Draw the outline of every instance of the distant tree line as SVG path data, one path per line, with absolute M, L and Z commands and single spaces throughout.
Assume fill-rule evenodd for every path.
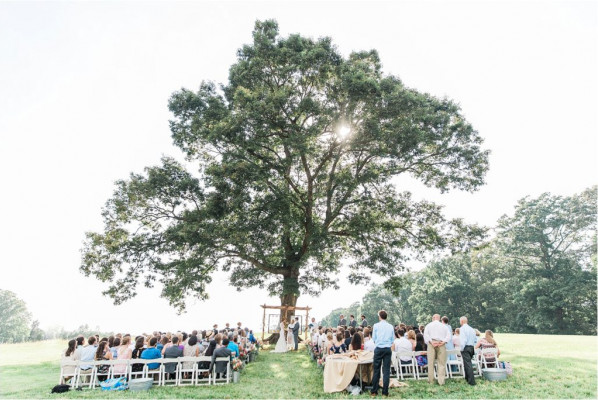
M 513 216 L 502 216 L 494 229 L 494 237 L 475 249 L 462 253 L 457 253 L 429 264 L 421 270 L 408 273 L 384 286 L 374 286 L 361 301 L 344 308 L 333 310 L 321 323 L 325 325 L 335 325 L 340 314 L 359 316 L 364 313 L 370 324 L 377 322 L 376 312 L 382 308 L 389 311 L 389 321 L 422 324 L 429 322 L 433 313 L 447 315 L 455 326 L 460 315 L 467 315 L 472 326 L 502 332 L 554 334 L 574 334 L 597 335 L 597 241 L 596 222 L 597 186 L 570 197 L 556 196 L 546 193 L 534 199 L 525 198 L 517 202 Z
M 54 326 L 45 331 L 40 328 L 40 324 L 38 320 L 32 320 L 32 315 L 28 310 L 25 302 L 14 293 L 10 291 L 0 289 L 0 343 L 16 343 L 30 341 L 37 341 L 49 339 L 70 339 L 80 335 L 87 337 L 96 334 L 103 336 L 108 336 L 112 334 L 111 332 L 103 332 L 96 326 L 93 330 L 88 324 L 82 325 L 73 331 L 69 331 L 60 326 Z

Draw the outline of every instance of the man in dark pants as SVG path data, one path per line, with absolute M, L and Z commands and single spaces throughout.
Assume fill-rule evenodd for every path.
M 382 395 L 384 396 L 388 396 L 391 358 L 392 352 L 391 348 L 394 338 L 394 327 L 386 321 L 387 317 L 387 313 L 384 309 L 378 312 L 378 314 L 380 321 L 373 326 L 373 340 L 376 346 L 374 353 L 373 364 L 373 387 L 371 391 L 371 397 L 377 396 L 379 387 L 380 375 L 380 370 L 382 365 L 383 380 Z
M 292 331 L 293 333 L 295 345 L 294 346 L 294 350 L 297 351 L 298 349 L 298 339 L 300 328 L 300 326 L 299 317 L 295 317 L 295 323 Z
M 464 367 L 466 381 L 467 381 L 469 385 L 475 385 L 475 378 L 473 373 L 472 360 L 474 356 L 474 349 L 477 339 L 474 329 L 469 326 L 467 317 L 463 316 L 460 320 L 461 327 L 459 336 L 461 351 Z

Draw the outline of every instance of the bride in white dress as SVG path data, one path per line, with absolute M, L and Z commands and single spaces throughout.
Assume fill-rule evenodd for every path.
M 288 351 L 287 344 L 285 337 L 284 326 L 284 322 L 281 322 L 280 327 L 280 334 L 274 350 L 271 352 L 276 353 L 283 353 Z

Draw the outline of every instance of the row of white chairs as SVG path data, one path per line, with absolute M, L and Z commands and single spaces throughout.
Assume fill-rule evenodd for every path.
M 427 378 L 429 369 L 429 365 L 419 366 L 417 362 L 417 356 L 426 355 L 426 352 L 392 352 L 391 364 L 394 370 L 394 376 L 401 380 L 410 379 L 420 379 Z M 465 378 L 465 372 L 460 350 L 455 349 L 446 351 L 447 357 L 445 372 L 445 378 Z M 497 360 L 497 349 L 493 348 L 488 348 L 477 351 L 472 359 L 472 364 L 474 375 L 482 376 L 482 370 L 491 366 L 491 360 Z M 436 379 L 438 376 L 438 366 L 436 361 L 433 372 Z M 400 357 L 406 358 L 409 357 L 410 361 L 406 363 L 401 362 Z M 456 372 L 452 371 L 455 366 Z
M 61 365 L 59 384 L 65 384 L 69 382 L 72 387 L 80 387 L 84 383 L 90 388 L 95 388 L 99 383 L 100 376 L 106 379 L 125 377 L 129 380 L 139 378 L 153 378 L 156 385 L 161 386 L 169 384 L 176 386 L 210 384 L 230 384 L 231 367 L 230 358 L 226 357 L 217 357 L 211 369 L 198 367 L 200 362 L 211 363 L 213 357 L 205 356 L 195 357 L 162 358 L 156 359 L 139 359 L 84 361 L 62 360 Z M 226 375 L 219 378 L 216 372 L 217 364 L 226 363 Z M 173 380 L 165 367 L 166 364 L 176 364 Z M 141 371 L 133 371 L 134 364 L 141 365 Z M 157 368 L 149 368 L 149 364 L 158 364 Z

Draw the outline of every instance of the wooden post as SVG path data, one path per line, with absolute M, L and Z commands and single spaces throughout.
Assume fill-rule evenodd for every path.
M 305 339 L 306 341 L 309 336 L 309 333 L 307 332 L 307 328 L 309 325 L 309 306 L 305 306 Z
M 266 308 L 266 304 L 264 304 L 263 307 L 263 315 L 262 332 L 262 343 L 263 343 L 265 331 L 265 322 Z

